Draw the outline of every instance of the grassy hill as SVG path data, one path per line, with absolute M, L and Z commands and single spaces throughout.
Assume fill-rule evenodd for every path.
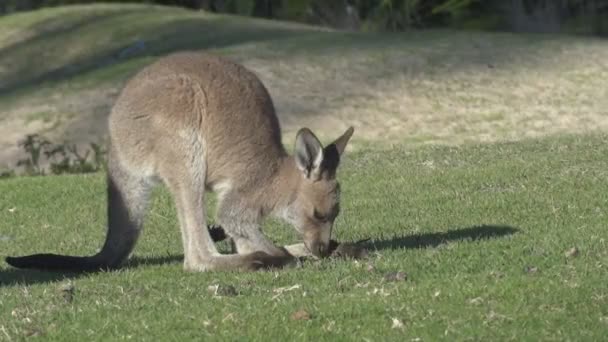
M 358 128 L 354 148 L 368 141 L 387 144 L 457 143 L 483 141 L 511 140 L 557 133 L 605 130 L 608 126 L 608 44 L 605 40 L 572 36 L 524 35 L 436 30 L 391 34 L 337 32 L 296 24 L 218 15 L 157 6 L 113 4 L 51 8 L 0 18 L 0 164 L 11 164 L 16 158 L 15 142 L 27 133 L 42 132 L 51 138 L 87 142 L 104 136 L 106 116 L 124 81 L 142 67 L 162 55 L 184 49 L 208 50 L 240 61 L 258 74 L 268 87 L 275 101 L 288 143 L 299 126 L 308 125 L 326 139 L 352 123 Z

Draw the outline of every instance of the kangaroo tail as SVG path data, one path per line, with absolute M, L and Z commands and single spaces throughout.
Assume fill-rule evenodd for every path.
M 108 165 L 108 228 L 105 242 L 101 250 L 95 255 L 82 257 L 51 254 L 37 254 L 19 257 L 7 257 L 6 262 L 14 267 L 57 271 L 61 270 L 68 271 L 96 271 L 102 269 L 110 269 L 119 267 L 128 257 L 134 248 L 140 233 L 149 195 L 149 184 L 146 180 L 131 174 L 112 158 L 111 150 Z

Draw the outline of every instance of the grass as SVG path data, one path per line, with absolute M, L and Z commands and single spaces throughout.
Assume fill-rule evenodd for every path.
M 0 337 L 16 341 L 35 334 L 54 340 L 122 339 L 151 340 L 211 339 L 216 340 L 602 340 L 608 328 L 608 293 L 605 286 L 608 257 L 606 221 L 608 202 L 608 135 L 587 135 L 535 139 L 512 143 L 414 148 L 397 147 L 383 151 L 367 150 L 350 153 L 339 170 L 343 191 L 343 211 L 337 220 L 336 233 L 339 240 L 370 238 L 371 258 L 365 261 L 331 260 L 305 263 L 302 268 L 259 273 L 187 273 L 182 271 L 180 238 L 171 199 L 162 188 L 156 194 L 143 236 L 129 265 L 119 271 L 81 275 L 19 271 L 0 264 Z M 105 223 L 104 177 L 100 175 L 0 179 L 0 249 L 4 256 L 46 251 L 80 254 L 91 254 L 102 242 Z M 288 227 L 273 221 L 266 230 L 280 243 L 292 243 L 294 235 Z M 235 286 L 238 296 L 215 296 L 206 289 L 213 284 Z M 398 271 L 407 273 L 406 281 L 385 281 L 385 274 Z M 291 315 L 302 308 L 312 315 L 308 320 L 292 320 Z M 70 282 L 75 291 L 68 301 L 60 289 Z M 564 255 L 573 246 L 581 252 L 575 257 Z M 394 318 L 404 325 L 400 328 L 392 328 Z

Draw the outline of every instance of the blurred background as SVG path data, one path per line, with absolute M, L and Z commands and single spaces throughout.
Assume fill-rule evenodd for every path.
M 285 144 L 291 147 L 296 129 L 307 125 L 327 142 L 352 124 L 358 129 L 350 148 L 385 148 L 396 145 L 457 144 L 508 141 L 555 134 L 608 130 L 608 48 L 605 37 L 608 33 L 608 0 L 210 0 L 100 1 L 72 0 L 0 0 L 0 173 L 12 174 L 14 170 L 40 174 L 42 165 L 56 165 L 55 173 L 98 169 L 87 165 L 104 151 L 107 116 L 126 79 L 161 56 L 181 50 L 201 50 L 229 57 L 257 73 L 272 95 L 283 130 Z
M 149 3 L 222 13 L 295 21 L 344 29 L 401 31 L 414 28 L 444 27 L 524 32 L 573 32 L 603 35 L 608 34 L 608 2 L 604 0 L 329 0 L 134 0 L 127 2 L 138 3 Z M 128 1 L 62 0 L 1 0 L 0 5 L 0 13 L 5 14 L 14 12 L 31 10 L 49 6 L 106 2 L 124 3 Z

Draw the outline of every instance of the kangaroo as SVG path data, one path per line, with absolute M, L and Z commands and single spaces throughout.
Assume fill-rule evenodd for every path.
M 335 175 L 342 155 L 354 131 L 352 126 L 325 148 L 308 128 L 301 128 L 296 135 L 293 156 L 287 153 L 281 141 L 281 130 L 270 95 L 256 75 L 239 64 L 217 56 L 195 52 L 179 52 L 164 57 L 144 68 L 126 83 L 110 113 L 107 186 L 107 208 L 108 224 L 105 242 L 97 254 L 82 257 L 45 254 L 6 258 L 7 263 L 15 267 L 52 270 L 89 271 L 118 268 L 129 257 L 141 233 L 150 193 L 153 186 L 161 182 L 169 189 L 176 206 L 184 252 L 184 269 L 189 271 L 250 270 L 291 265 L 298 256 L 327 257 L 334 219 L 339 213 L 340 187 Z M 217 221 L 232 240 L 237 253 L 219 254 L 207 228 L 204 197 L 207 190 L 218 193 Z M 262 220 L 269 215 L 281 218 L 294 226 L 304 243 L 281 247 L 277 246 L 264 235 L 261 229 Z

